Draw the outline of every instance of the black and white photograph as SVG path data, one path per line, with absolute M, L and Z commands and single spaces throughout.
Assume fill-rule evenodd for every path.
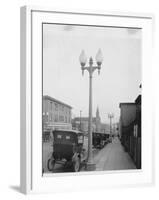
M 142 74 L 141 66 L 142 46 L 142 29 L 133 27 L 120 27 L 91 25 L 43 23 L 42 28 L 42 126 L 42 174 L 68 173 L 77 173 L 93 171 L 117 171 L 138 170 L 142 169 L 142 141 L 141 118 Z

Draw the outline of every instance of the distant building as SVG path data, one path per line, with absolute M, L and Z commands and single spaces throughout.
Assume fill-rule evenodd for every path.
M 134 102 L 130 103 L 120 103 L 119 108 L 120 106 L 120 115 L 119 128 L 119 132 L 121 140 L 122 143 L 125 148 L 125 150 L 129 152 L 129 153 L 133 159 L 137 167 L 137 168 L 141 168 L 141 95 L 139 95 L 135 100 Z
M 45 95 L 44 97 L 43 95 L 43 129 L 44 131 L 58 129 L 72 129 L 71 118 L 71 111 L 72 107 L 69 105 L 49 96 Z
M 116 122 L 112 124 L 112 132 L 114 136 L 119 136 L 119 122 Z M 109 127 L 110 129 L 110 126 Z M 110 130 L 109 131 L 110 133 Z
M 110 134 L 110 125 L 105 123 L 101 123 L 100 130 L 100 132 L 107 134 Z
M 134 103 L 120 103 L 119 108 L 120 106 L 120 116 L 119 129 L 120 135 L 121 137 L 125 135 L 125 129 L 129 127 L 133 127 L 132 134 L 137 134 L 139 137 L 141 134 L 141 95 L 139 95 L 136 99 Z M 138 125 L 138 129 L 137 133 L 134 133 L 134 126 Z
M 96 125 L 95 130 L 96 132 L 100 132 L 101 130 L 101 121 L 99 113 L 99 109 L 98 106 L 96 112 L 95 125 Z
M 120 103 L 119 108 L 120 106 L 120 133 L 122 136 L 122 127 L 126 127 L 130 125 L 133 121 L 134 123 L 134 121 L 136 117 L 136 104 L 134 103 Z
M 96 113 L 96 117 L 92 117 L 92 131 L 94 132 L 98 132 L 109 133 L 109 125 L 102 123 L 101 122 L 100 114 L 99 112 L 99 108 L 97 107 Z M 73 129 L 81 130 L 85 132 L 86 134 L 88 131 L 88 129 L 89 117 L 74 117 L 76 118 L 72 119 L 72 125 Z
M 72 119 L 72 128 L 78 130 L 80 130 L 86 133 L 88 132 L 88 124 L 89 118 L 87 117 L 80 117 L 82 118 L 78 117 L 74 117 L 76 118 Z M 96 119 L 94 116 L 92 119 L 92 131 L 95 131 L 96 129 Z
M 137 129 L 137 137 L 140 137 L 141 139 L 141 95 L 139 95 L 136 99 L 135 101 L 136 105 L 136 117 L 135 122 Z

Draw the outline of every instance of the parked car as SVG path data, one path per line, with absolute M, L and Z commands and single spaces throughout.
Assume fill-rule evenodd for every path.
M 83 149 L 84 137 L 84 133 L 76 130 L 54 130 L 53 133 L 53 150 L 51 158 L 48 159 L 47 166 L 49 171 L 53 171 L 56 163 L 60 163 L 65 165 L 70 164 L 72 171 L 77 172 L 80 170 L 81 161 L 82 161 L 83 157 L 83 153 L 85 150 Z
M 97 149 L 102 149 L 109 141 L 108 142 L 109 134 L 102 133 L 98 132 L 93 132 L 93 139 L 92 137 L 93 141 L 92 139 L 93 147 Z

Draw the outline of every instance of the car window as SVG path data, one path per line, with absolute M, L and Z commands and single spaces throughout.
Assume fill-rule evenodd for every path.
M 83 136 L 78 136 L 78 143 L 83 143 Z
M 67 140 L 70 140 L 70 136 L 68 134 L 66 137 Z
M 63 138 L 62 137 L 62 135 L 58 134 L 57 137 L 59 139 Z

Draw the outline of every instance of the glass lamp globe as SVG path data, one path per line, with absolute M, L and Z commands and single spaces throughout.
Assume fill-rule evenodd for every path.
M 103 58 L 102 54 L 101 49 L 99 49 L 96 55 L 96 61 L 99 66 L 102 64 Z
M 87 58 L 83 49 L 79 57 L 79 59 L 81 66 L 84 67 L 87 61 Z

